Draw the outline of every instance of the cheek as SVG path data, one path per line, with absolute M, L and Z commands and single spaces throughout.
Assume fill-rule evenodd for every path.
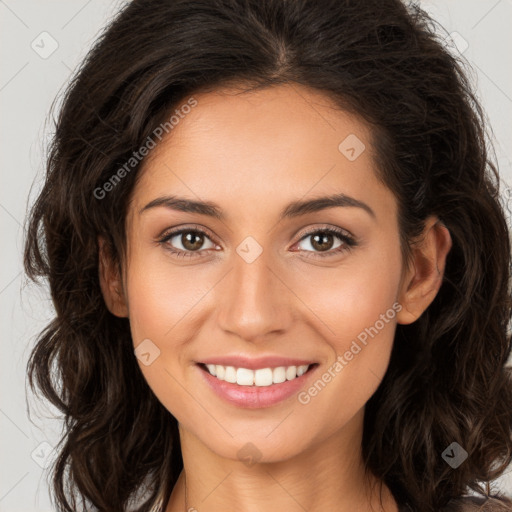
M 191 409 L 190 394 L 183 392 L 183 384 L 186 380 L 189 361 L 187 344 L 195 331 L 191 326 L 201 298 L 208 290 L 207 284 L 198 285 L 198 281 L 190 279 L 195 273 L 183 269 L 173 270 L 172 265 L 167 259 L 156 251 L 138 252 L 131 253 L 130 266 L 127 273 L 127 285 L 130 325 L 134 348 L 145 346 L 144 351 L 150 353 L 149 364 L 145 364 L 142 358 L 138 357 L 139 366 L 146 381 L 160 401 L 180 422 L 187 419 Z M 200 415 L 201 411 L 197 410 L 193 415 Z
M 367 251 L 356 260 L 356 255 L 348 267 L 323 277 L 319 274 L 310 276 L 304 283 L 303 294 L 307 288 L 308 304 L 314 305 L 317 329 L 324 333 L 324 338 L 332 350 L 328 361 L 311 386 L 298 396 L 298 400 L 313 417 L 326 417 L 326 423 L 335 427 L 345 424 L 366 403 L 376 390 L 386 372 L 393 344 L 396 325 L 396 316 L 402 307 L 397 301 L 401 272 L 399 246 L 388 245 L 389 249 L 378 252 Z
M 197 272 L 190 267 L 173 269 L 173 264 L 160 254 L 155 257 L 149 253 L 145 255 L 133 254 L 128 274 L 127 287 L 130 322 L 135 345 L 143 338 L 153 338 L 160 341 L 172 339 L 175 326 L 179 325 L 197 307 L 205 293 L 211 288 L 203 277 L 198 280 Z
M 396 311 L 392 307 L 399 295 L 401 272 L 401 257 L 398 243 L 389 243 L 386 247 L 383 242 L 371 244 L 376 248 L 355 251 L 350 255 L 336 268 L 309 267 L 307 271 L 295 273 L 293 287 L 299 296 L 307 298 L 307 303 L 317 320 L 317 327 L 325 336 L 331 346 L 339 353 L 348 350 L 351 341 L 377 322 L 379 328 L 384 331 L 380 317 L 391 309 L 384 321 L 386 326 L 395 322 Z

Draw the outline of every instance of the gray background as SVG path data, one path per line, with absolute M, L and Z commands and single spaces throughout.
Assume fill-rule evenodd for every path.
M 46 464 L 52 460 L 52 447 L 56 444 L 60 431 L 60 422 L 51 418 L 56 412 L 29 396 L 33 414 L 29 419 L 26 408 L 25 365 L 36 335 L 52 316 L 51 305 L 46 289 L 29 286 L 23 275 L 21 257 L 23 229 L 28 197 L 33 199 L 41 183 L 45 147 L 52 129 L 51 123 L 45 124 L 52 101 L 68 82 L 71 73 L 85 55 L 103 25 L 124 2 L 120 0 L 0 0 L 0 109 L 1 150 L 0 225 L 1 234 L 0 297 L 1 353 L 0 366 L 0 512 L 52 511 L 48 495 Z M 473 68 L 473 79 L 493 130 L 497 158 L 504 181 L 503 198 L 512 206 L 512 174 L 512 70 L 510 55 L 512 47 L 512 0 L 459 0 L 439 1 L 425 0 L 420 2 L 450 33 L 457 32 L 450 44 L 452 51 L 461 51 Z M 495 482 L 497 487 L 512 495 L 512 470 Z

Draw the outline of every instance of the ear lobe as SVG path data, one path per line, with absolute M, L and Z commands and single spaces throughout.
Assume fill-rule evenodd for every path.
M 111 253 L 108 249 L 106 240 L 102 237 L 98 237 L 99 252 L 98 257 L 99 278 L 102 294 L 107 307 L 112 314 L 119 317 L 128 317 L 128 309 L 121 278 L 118 268 L 113 261 Z
M 452 246 L 452 239 L 449 231 L 436 216 L 427 218 L 422 236 L 412 246 L 413 258 L 411 267 L 402 281 L 399 301 L 403 308 L 397 315 L 397 322 L 401 324 L 410 324 L 419 318 L 435 298 L 442 284 L 447 256 Z

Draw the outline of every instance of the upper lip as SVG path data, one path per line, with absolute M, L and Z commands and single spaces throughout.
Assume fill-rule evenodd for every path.
M 253 357 L 237 355 L 212 357 L 201 361 L 201 363 L 207 365 L 209 364 L 225 366 L 232 366 L 236 368 L 258 369 L 272 367 L 270 368 L 279 367 L 310 365 L 315 363 L 314 361 L 273 355 L 258 357 Z

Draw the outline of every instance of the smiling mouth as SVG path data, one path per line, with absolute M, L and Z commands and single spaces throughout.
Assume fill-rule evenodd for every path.
M 263 368 L 254 370 L 245 368 L 210 364 L 198 363 L 202 370 L 208 373 L 220 381 L 224 381 L 242 386 L 253 387 L 267 387 L 278 384 L 297 379 L 311 370 L 319 364 L 313 363 L 308 365 L 271 367 Z

